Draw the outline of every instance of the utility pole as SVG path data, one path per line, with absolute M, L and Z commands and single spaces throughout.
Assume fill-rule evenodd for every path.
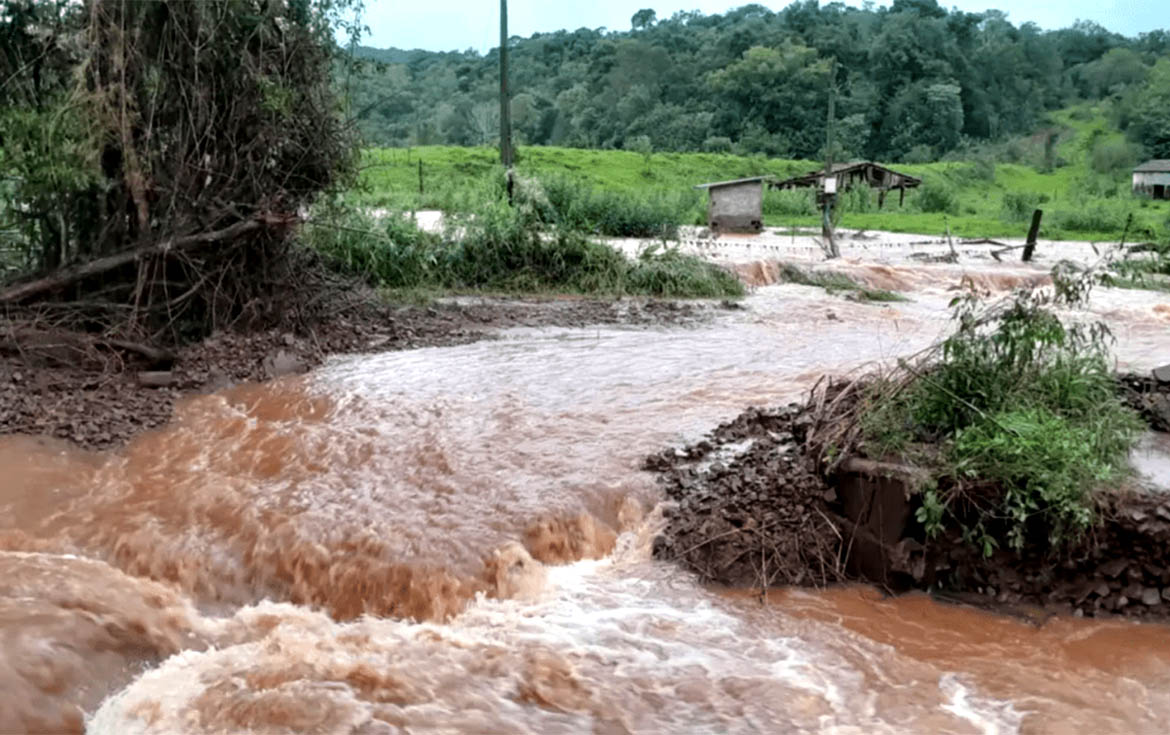
M 500 0 L 500 46 L 499 50 L 500 62 L 500 149 L 501 161 L 505 169 L 510 170 L 513 163 L 513 155 L 511 137 L 510 102 L 508 79 L 508 40 L 507 17 L 507 0 Z
M 827 257 L 831 259 L 840 257 L 839 247 L 835 243 L 832 220 L 832 210 L 836 197 L 836 178 L 832 175 L 835 114 L 835 98 L 836 94 L 835 73 L 836 60 L 832 59 L 830 64 L 828 110 L 826 136 L 826 159 L 823 186 L 822 246 L 826 253 Z

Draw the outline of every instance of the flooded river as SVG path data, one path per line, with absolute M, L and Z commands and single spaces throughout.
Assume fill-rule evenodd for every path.
M 191 399 L 168 428 L 141 436 L 119 454 L 92 455 L 37 438 L 0 438 L 0 732 L 181 733 L 858 733 L 1163 733 L 1170 718 L 1170 628 L 1058 619 L 1039 627 L 913 596 L 888 600 L 869 588 L 775 592 L 764 601 L 748 592 L 705 589 L 681 568 L 650 560 L 651 539 L 662 520 L 652 476 L 638 470 L 642 458 L 665 445 L 693 440 L 746 407 L 798 399 L 825 372 L 840 374 L 922 349 L 944 334 L 957 269 L 852 265 L 852 272 L 877 286 L 909 289 L 912 302 L 862 305 L 803 286 L 762 287 L 745 305 L 698 328 L 515 329 L 474 345 L 336 359 L 311 375 Z M 1114 325 L 1122 365 L 1145 370 L 1170 356 L 1170 297 L 1118 290 L 1099 294 L 1093 311 Z M 1004 289 L 1030 274 L 987 270 L 986 284 Z

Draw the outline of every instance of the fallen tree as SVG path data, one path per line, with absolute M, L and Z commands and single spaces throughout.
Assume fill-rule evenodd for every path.
M 245 235 L 261 229 L 266 221 L 260 218 L 252 218 L 237 223 L 221 230 L 169 239 L 87 262 L 61 268 L 44 277 L 9 287 L 0 292 L 0 303 L 15 303 L 50 292 L 57 291 L 90 277 L 102 274 L 153 256 L 164 256 L 182 253 L 213 244 L 232 242 Z

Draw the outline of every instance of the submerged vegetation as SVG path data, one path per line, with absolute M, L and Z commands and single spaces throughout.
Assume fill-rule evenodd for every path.
M 918 519 L 930 536 L 955 528 L 989 555 L 998 547 L 1022 550 L 1030 542 L 1056 549 L 1078 538 L 1092 525 L 1096 506 L 1095 491 L 1117 480 L 1128 471 L 1128 455 L 1142 427 L 1139 419 L 1118 399 L 1109 348 L 1111 337 L 1102 324 L 1062 323 L 1053 307 L 1074 307 L 1087 299 L 1093 275 L 1057 267 L 1055 290 L 1023 289 L 1004 302 L 988 306 L 981 295 L 971 292 L 952 301 L 956 330 L 934 354 L 917 364 L 903 363 L 896 374 L 870 384 L 862 404 L 861 433 L 865 454 L 928 468 L 933 481 L 924 488 Z
M 789 263 L 781 265 L 780 278 L 782 282 L 797 284 L 821 288 L 831 294 L 846 292 L 859 301 L 880 302 L 904 302 L 910 300 L 900 294 L 889 290 L 869 288 L 844 274 L 833 271 L 806 270 Z
M 1126 253 L 1125 257 L 1110 264 L 1109 271 L 1102 276 L 1102 282 L 1109 287 L 1130 288 L 1170 292 L 1170 243 L 1141 245 Z

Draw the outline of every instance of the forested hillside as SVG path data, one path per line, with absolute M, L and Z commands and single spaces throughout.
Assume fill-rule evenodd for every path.
M 751 4 L 718 16 L 683 12 L 661 20 L 649 8 L 633 14 L 630 31 L 580 29 L 511 39 L 514 128 L 520 144 L 639 150 L 730 152 L 811 159 L 822 155 L 831 77 L 837 88 L 837 158 L 863 157 L 908 162 L 932 160 L 969 146 L 1036 131 L 1049 111 L 1081 101 L 1110 99 L 1115 120 L 1143 155 L 1170 156 L 1170 33 L 1160 29 L 1129 39 L 1087 22 L 1046 32 L 1030 24 L 1015 27 L 1002 12 L 969 13 L 943 10 L 935 0 L 895 0 L 890 8 L 858 8 L 800 0 L 778 12 Z M 355 116 L 370 145 L 491 144 L 498 135 L 498 52 L 433 52 L 358 48 L 354 54 L 364 62 L 346 76 Z

